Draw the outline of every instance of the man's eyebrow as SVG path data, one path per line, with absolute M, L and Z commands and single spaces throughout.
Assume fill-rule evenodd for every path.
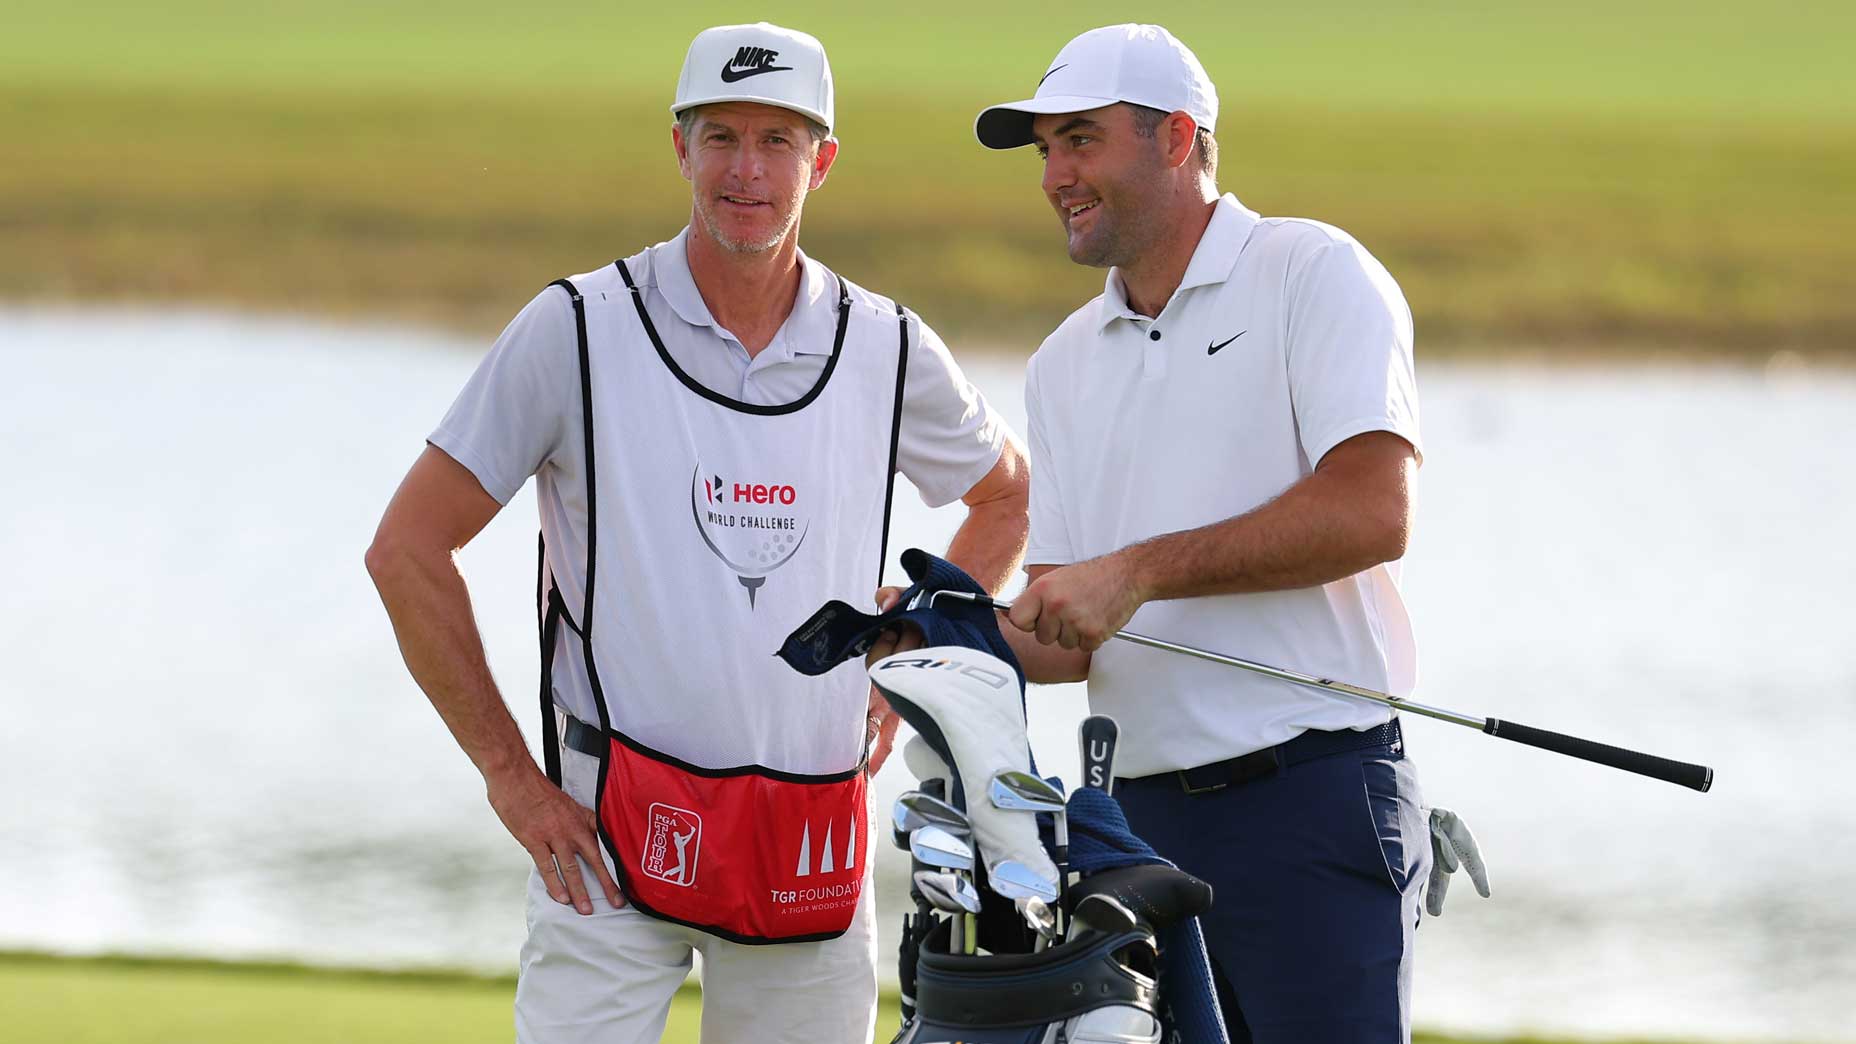
M 1062 137 L 1074 130 L 1101 130 L 1102 124 L 1096 123 L 1091 118 L 1078 116 L 1073 117 L 1051 132 L 1049 137 Z M 1045 140 L 1035 129 L 1032 133 L 1032 143 L 1042 146 Z

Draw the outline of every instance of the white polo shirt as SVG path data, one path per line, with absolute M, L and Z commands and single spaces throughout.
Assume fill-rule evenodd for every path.
M 1304 219 L 1261 218 L 1228 194 L 1220 200 L 1179 287 L 1159 316 L 1150 320 L 1129 310 L 1118 271 L 1110 270 L 1104 293 L 1071 315 L 1042 345 L 1029 364 L 1026 389 L 1032 476 L 1029 566 L 1077 563 L 1162 534 L 1206 526 L 1256 509 L 1308 475 L 1329 450 L 1350 437 L 1378 429 L 1393 432 L 1420 448 L 1410 312 L 1393 278 L 1356 240 L 1337 228 Z M 1138 776 L 1219 761 L 1282 742 L 1306 730 L 1368 729 L 1389 720 L 1390 710 L 1174 654 L 1111 641 L 1094 654 L 1088 686 L 1091 709 L 1116 717 L 1122 729 L 1116 774 Z M 1148 603 L 1126 625 L 1141 633 L 1402 695 L 1415 685 L 1415 643 L 1392 563 L 1316 588 Z

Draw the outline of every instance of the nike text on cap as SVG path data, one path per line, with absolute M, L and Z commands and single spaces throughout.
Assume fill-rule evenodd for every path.
M 834 96 L 832 76 L 822 44 L 811 35 L 762 22 L 753 24 L 712 27 L 699 33 L 690 45 L 679 79 L 673 115 L 702 104 L 725 102 L 754 102 L 786 108 L 804 115 L 831 129 L 834 124 Z
M 1036 115 L 1081 112 L 1125 101 L 1165 112 L 1185 111 L 1207 132 L 1214 132 L 1218 108 L 1217 92 L 1195 54 L 1162 26 L 1130 23 L 1089 30 L 1070 41 L 1050 64 L 1031 99 L 993 106 L 980 112 L 974 130 L 981 144 L 994 149 L 1011 149 L 1032 143 L 1032 121 Z

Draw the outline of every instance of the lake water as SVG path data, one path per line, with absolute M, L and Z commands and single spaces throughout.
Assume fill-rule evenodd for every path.
M 0 311 L 0 795 L 0 947 L 268 956 L 378 965 L 439 964 L 510 970 L 521 938 L 524 859 L 482 801 L 481 783 L 406 675 L 360 560 L 383 504 L 484 346 L 414 330 L 170 313 L 13 309 Z M 1841 764 L 1856 727 L 1856 466 L 1856 375 L 1785 368 L 1599 369 L 1422 365 L 1427 459 L 1406 581 L 1424 652 L 1420 699 L 1715 765 L 1719 782 L 1707 796 L 1416 719 L 1406 724 L 1427 796 L 1473 824 L 1493 870 L 1493 900 L 1457 884 L 1445 916 L 1422 927 L 1415 1000 L 1420 1024 L 1459 1031 L 1856 1041 L 1856 812 Z M 533 505 L 527 492 L 462 555 L 496 672 L 531 730 Z M 1082 691 L 1075 686 L 1032 691 L 1033 741 L 1044 767 L 1073 776 Z M 942 547 L 957 520 L 901 491 L 896 546 Z M 968 369 L 1009 416 L 1022 417 L 1018 363 L 976 357 Z M 897 919 L 902 857 L 882 848 L 886 928 Z M 882 806 L 909 781 L 898 757 L 876 786 Z

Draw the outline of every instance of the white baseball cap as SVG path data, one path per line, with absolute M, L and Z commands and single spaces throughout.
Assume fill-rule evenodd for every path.
M 834 123 L 834 96 L 832 76 L 822 43 L 808 34 L 762 22 L 756 24 L 719 26 L 704 30 L 691 42 L 679 79 L 673 114 L 698 105 L 722 102 L 755 102 L 781 107 L 803 114 L 831 129 Z
M 1214 132 L 1218 106 L 1217 91 L 1193 52 L 1162 26 L 1129 23 L 1090 30 L 1072 39 L 1052 61 L 1031 99 L 988 107 L 978 115 L 974 129 L 979 142 L 992 149 L 1010 149 L 1033 143 L 1031 127 L 1035 115 L 1081 112 L 1125 101 L 1165 112 L 1184 111 L 1205 131 Z

